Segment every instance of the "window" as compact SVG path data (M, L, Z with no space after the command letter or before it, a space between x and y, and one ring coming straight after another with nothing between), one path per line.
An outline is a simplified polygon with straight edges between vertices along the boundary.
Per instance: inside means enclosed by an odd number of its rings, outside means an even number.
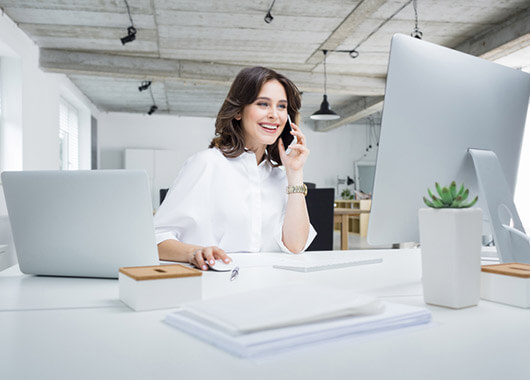
M0 55L0 127L1 125L2 115L3 111L2 98L2 92L3 88L2 83L2 59Z
M527 113L527 117L521 152L520 160L517 177L517 182L515 190L514 199L521 222L526 231L527 234L530 234L530 198L528 194L530 193L530 103ZM526 70L530 73L530 67Z
M64 99L60 99L59 116L60 126L59 130L60 168L62 170L75 170L79 169L79 157L78 126L78 110L66 101Z
M0 171L5 169L5 162L6 160L4 156L5 154L5 136L3 115L4 111L3 102L3 85L2 76L4 75L2 71L2 58L0 55Z

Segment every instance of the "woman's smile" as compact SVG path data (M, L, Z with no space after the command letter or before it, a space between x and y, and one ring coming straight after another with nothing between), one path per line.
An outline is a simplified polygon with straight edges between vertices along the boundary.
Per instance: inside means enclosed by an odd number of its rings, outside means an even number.
M280 125L277 123L271 123L267 122L265 123L259 123L259 125L263 128L265 132L274 134Z

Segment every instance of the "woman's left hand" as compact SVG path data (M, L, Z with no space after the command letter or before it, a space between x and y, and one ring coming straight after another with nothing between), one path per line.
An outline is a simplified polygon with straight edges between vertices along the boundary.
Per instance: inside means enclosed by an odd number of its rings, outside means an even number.
M284 147L282 139L279 139L278 143L280 156L282 163L286 170L288 176L297 172L302 172L304 166L306 161L309 154L309 150L306 144L306 139L304 135L296 124L292 123L291 124L292 129L291 134L297 138L297 143L289 146L291 150L289 154L286 154L286 147Z

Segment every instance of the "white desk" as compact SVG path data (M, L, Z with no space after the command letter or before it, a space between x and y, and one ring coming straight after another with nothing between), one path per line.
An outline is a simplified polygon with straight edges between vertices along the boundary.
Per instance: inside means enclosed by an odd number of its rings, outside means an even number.
M362 379L370 378L415 379L530 379L530 367L527 363L530 352L530 311L483 301L476 307L460 310L452 310L429 306L436 324L432 327L405 330L357 339L347 338L256 361L234 357L161 322L169 311L133 312L118 300L118 282L114 280L36 277L23 275L14 267L0 273L0 378L5 379L152 379L156 378L207 379ZM203 298L274 285L296 282L314 282L346 288L411 305L424 305L421 295L421 270L419 250L386 251L346 251L327 253L333 255L383 257L384 263L312 273L298 273L261 266L242 268L239 278L233 282L228 281L228 274L207 272L203 277ZM263 264L276 254L261 254L254 262ZM241 263L248 264L251 256L245 256Z

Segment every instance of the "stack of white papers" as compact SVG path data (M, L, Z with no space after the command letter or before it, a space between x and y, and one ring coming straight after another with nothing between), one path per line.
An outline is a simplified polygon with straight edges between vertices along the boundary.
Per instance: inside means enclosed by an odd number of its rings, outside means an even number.
M240 357L253 357L278 352L282 350L350 335L359 335L403 327L427 323L431 320L430 312L422 308L382 302L372 297L357 295L343 289L312 286L291 286L291 287L272 288L243 293L220 298L189 303L166 317L165 321L175 327Z

